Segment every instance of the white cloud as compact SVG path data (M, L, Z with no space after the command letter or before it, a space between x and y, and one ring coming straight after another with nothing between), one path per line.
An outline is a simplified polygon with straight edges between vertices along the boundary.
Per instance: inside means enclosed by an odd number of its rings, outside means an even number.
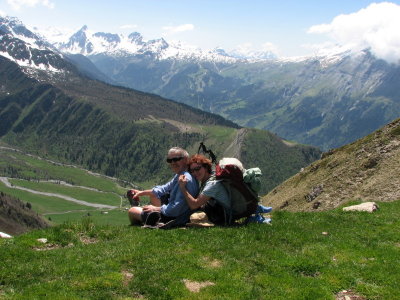
M254 48L256 47L251 43L247 42L248 43L239 44L241 45L236 46L235 50L239 52L245 53L252 52L257 52L261 51L264 52L268 52L272 53L276 55L280 52L279 51L278 47L274 44L270 42L266 42L261 45L261 47Z
M322 24L313 26L309 28L308 33L326 34L335 42L343 46L357 49L370 48L372 52L378 57L386 60L390 62L398 62L400 58L400 5L388 2L374 3L363 9L351 14L344 15L340 15L334 18L330 24Z
M244 43L236 46L235 51L241 52L242 53L246 53L252 51L253 51L253 44L248 42L246 43Z
M49 41L53 43L58 43L67 42L70 36L75 33L78 29L76 27L75 29L62 27L34 27L31 29L36 32L43 36Z
M274 58L279 56L279 49L273 43L267 42L263 44L259 47L255 47L252 43L248 42L237 45L233 50L229 51L229 53L237 57L242 58L258 58L267 59Z
M173 34L181 32L189 31L194 30L194 25L192 24L182 24L184 25L174 26L168 26L162 27L166 34Z
M8 3L13 9L18 10L23 7L27 6L28 7L34 7L38 5L42 5L49 8L54 8L54 3L53 3L49 0L7 0Z
M0 9L0 17L4 17L7 15L2 11Z
M121 26L120 25L120 29L133 29L138 28L138 25L132 24L126 24Z

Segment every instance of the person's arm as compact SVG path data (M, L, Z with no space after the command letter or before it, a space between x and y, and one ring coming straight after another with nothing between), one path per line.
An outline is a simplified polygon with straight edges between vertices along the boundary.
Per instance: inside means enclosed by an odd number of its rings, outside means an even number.
M171 191L170 197L170 201L165 206L165 204L161 206L161 213L167 216L176 217L180 215L190 209L189 205L188 205L184 196L179 187L179 183L178 181L179 175L176 175L175 179L174 186ZM197 181L193 178L191 176L188 172L184 173L187 178L187 190L189 194L194 195L198 195L198 185Z
M151 191L156 197L160 199L163 195L170 193L172 189L174 184L174 180L177 180L175 176L177 176L176 174L170 181L163 185L160 185L153 187Z
M135 197L147 196L151 196L154 195L152 191L153 190L148 189L150 190L141 190L143 191L132 189L133 192L134 190Z
M197 209L207 202L207 201L211 199L211 198L203 194L201 194L196 198L195 198L186 190L187 179L184 175L180 175L179 180L179 186L181 191L184 196L187 203L191 210Z
M144 190L140 191L141 190L132 189L131 192L132 190L134 194L134 198L140 199L139 198L142 196L149 196L150 200L150 203L155 206L161 206L161 202L157 195L153 192L153 189Z
M147 205L143 206L143 211L147 213L154 212L159 212L161 211L161 207L159 206L150 205Z

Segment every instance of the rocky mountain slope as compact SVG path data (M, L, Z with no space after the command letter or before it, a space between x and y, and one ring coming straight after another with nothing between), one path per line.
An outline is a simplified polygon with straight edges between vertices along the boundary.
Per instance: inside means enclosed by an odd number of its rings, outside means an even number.
M262 200L264 204L272 206L276 209L282 209L296 211L315 211L332 209L352 200L371 201L389 201L400 200L400 118L382 128L355 142L323 154L322 158L304 169L267 194Z
M128 40L109 33L89 33L85 26L65 43L57 45L60 50L69 55L84 55L103 73L120 85L156 94L179 101L203 110L219 114L241 125L269 130L287 139L306 144L311 144L326 150L344 145L368 134L400 116L400 95L397 88L400 81L400 67L375 58L367 49L356 53L346 51L325 56L311 57L294 60L285 60L272 57L268 59L253 59L232 57L220 49L211 53L172 45L162 39L145 42L139 33L133 33Z
M23 202L19 199L13 197L2 192L0 192L0 231L11 235L20 234L30 230L35 229L45 228L50 225L41 217L31 209L31 204Z

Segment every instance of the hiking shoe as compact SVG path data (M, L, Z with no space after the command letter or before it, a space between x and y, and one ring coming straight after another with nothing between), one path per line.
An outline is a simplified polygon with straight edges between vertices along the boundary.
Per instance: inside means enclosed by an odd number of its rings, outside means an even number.
M263 222L261 223L265 224L272 225L272 219L270 218L264 218Z
M154 226L160 221L161 215L159 212L150 212L147 216L144 222L144 225L149 226Z
M159 226L160 224L159 228L162 229L170 229L176 227L176 220L171 220L165 223L160 223Z
M256 213L260 214L264 213L268 213L272 211L272 207L267 207L260 204L258 204L257 208Z
M252 223L259 223L257 224L265 223L269 223L264 221L267 219L263 216L259 214L255 214L257 215L253 215L247 218L247 222Z

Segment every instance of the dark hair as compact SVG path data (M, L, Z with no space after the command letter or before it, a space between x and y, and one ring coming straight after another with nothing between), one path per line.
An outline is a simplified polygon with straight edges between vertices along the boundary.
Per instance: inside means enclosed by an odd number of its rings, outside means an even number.
M203 166L207 171L207 172L211 174L212 172L212 164L211 160L207 158L203 155L199 154L195 154L190 157L188 164L189 168L192 163L196 163Z

